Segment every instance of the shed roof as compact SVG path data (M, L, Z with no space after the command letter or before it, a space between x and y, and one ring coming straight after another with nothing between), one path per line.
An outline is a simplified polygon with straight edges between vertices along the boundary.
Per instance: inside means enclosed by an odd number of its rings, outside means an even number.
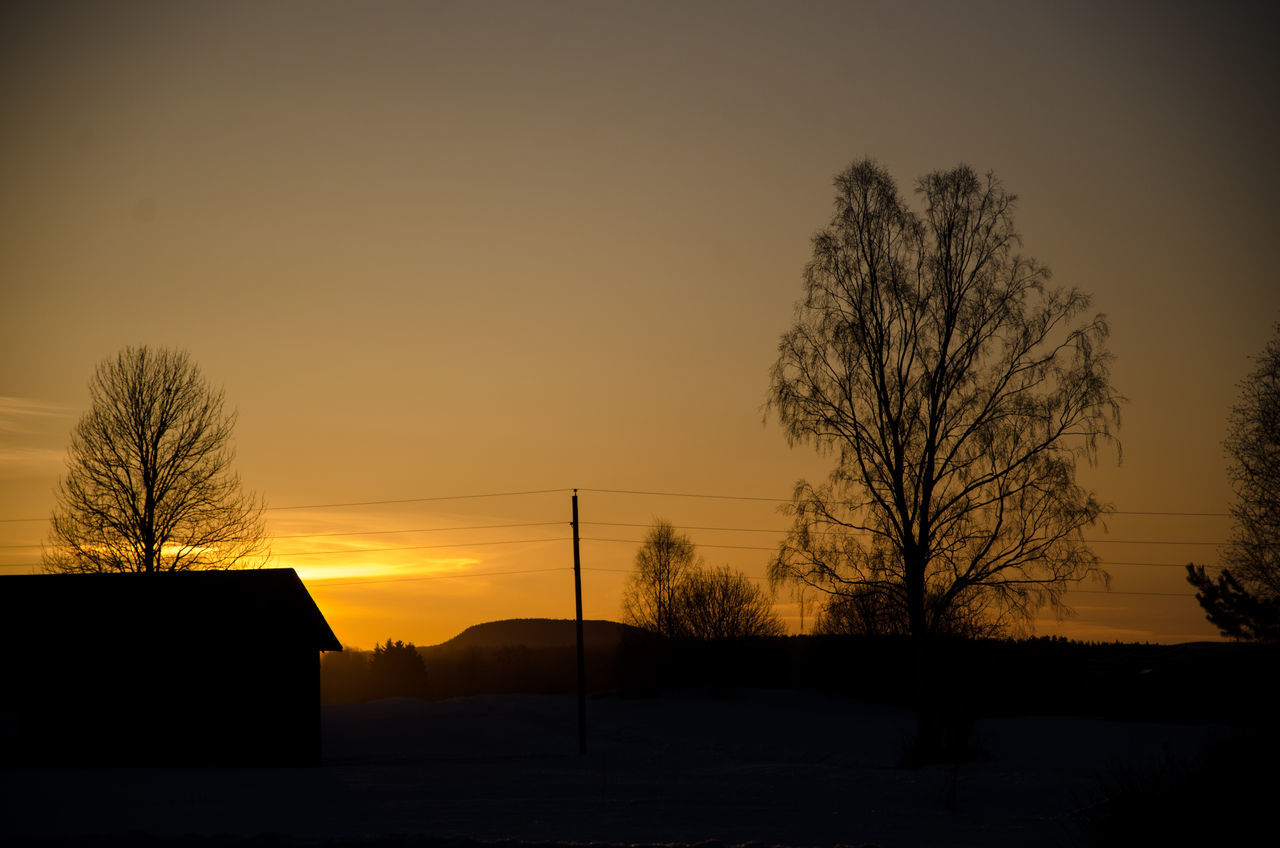
M317 651L341 651L341 645L293 568L139 573L0 575L0 631L7 638L86 639L99 644L119 644L120 640L187 639L229 646L275 641L303 644Z

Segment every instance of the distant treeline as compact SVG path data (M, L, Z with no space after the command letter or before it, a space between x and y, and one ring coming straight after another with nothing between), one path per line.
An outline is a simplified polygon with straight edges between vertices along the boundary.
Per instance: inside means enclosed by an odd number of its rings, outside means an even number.
M471 695L515 693L540 694L567 694L577 691L576 649L572 647L486 646L444 646L414 648L422 658L426 675L382 672L376 663L373 651L348 650L323 656L321 670L322 702L327 703L346 703L398 696L418 697L433 700ZM619 687L617 649L594 649L586 652L586 682L590 692L616 691Z
M1267 693L1280 665L1280 645L1225 643L1198 643L1173 646L1117 643L1079 643L1057 638L938 641L926 659L927 696L972 717L1058 714L1149 721L1231 721L1274 720ZM730 693L735 687L790 688L832 692L906 707L915 704L915 650L909 638L793 636L736 643L654 643L621 653L623 679L654 691L664 688L703 686Z
M1116 643L1080 643L1054 637L1017 640L939 640L925 659L928 697L971 717L1056 714L1150 721L1203 721L1272 720L1267 694L1280 663L1280 645L1201 643L1171 646ZM916 650L908 637L791 636L731 642L627 640L619 651L619 676L625 690L637 693L704 686L713 692L731 694L736 687L789 688L829 692L908 707L916 704Z
M1152 721L1234 721L1270 718L1270 687L1280 664L1280 645L1199 642L1175 646L1115 643L1080 643L1057 638L1019 640L958 640L938 643L927 660L931 692L972 716L1060 714ZM818 636L795 636L734 640L674 640L631 629L613 646L589 646L586 659L587 688L591 694L645 697L676 689L703 689L714 695L730 696L739 688L791 688L831 692L905 706L913 704L916 654L909 639ZM426 673L396 691L376 675L373 652L326 654L322 666L322 693L326 703L358 701L397 695L434 699L497 693L568 694L576 691L576 654L572 646L504 646L447 644L416 649Z

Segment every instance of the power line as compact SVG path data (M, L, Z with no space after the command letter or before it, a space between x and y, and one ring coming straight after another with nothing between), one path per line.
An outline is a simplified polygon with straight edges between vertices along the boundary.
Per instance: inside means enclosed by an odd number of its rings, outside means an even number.
M461 530L516 528L565 525L565 521L550 521L552 522L510 523L445 527L333 532L278 535L263 537L268 541L303 538L323 538L345 536L385 535L424 532L443 532ZM32 549L41 547L40 543L21 545L0 545L0 549Z
M438 580L520 575L559 572L565 572L572 569L561 567L493 572L475 572L462 574L440 575L369 580L345 580L336 577L331 582L323 578L311 578L305 581L312 590L340 589L352 586L407 582L417 582ZM1067 589L1074 594L1082 594L1112 596L1171 597L1185 599L1191 597L1186 593L1098 590ZM631 569L620 569L584 566L582 570L599 572L630 573ZM763 581L767 578L749 578Z
M704 493L647 491L643 490L605 489L582 488L578 491L611 494L622 494L652 496L698 498L728 500L738 500L789 503L792 498L774 498L754 496L724 495ZM1130 511L1116 510L1107 514L1112 515L1135 515L1185 517L1229 517L1231 513L1219 512L1144 511Z
M717 527L686 525L677 525L674 529L683 530L721 531L768 533L778 534L790 532L786 529L729 527ZM583 526L647 528L653 527L652 523L630 523L612 522L582 521Z
M1162 563L1115 561L1103 561L1099 560L1098 565L1115 566L1145 566L1152 567L1185 568L1187 563ZM774 552L778 548L772 547L725 545L718 545L706 544L698 547ZM582 541L633 544L643 544L643 540L610 539L594 537L583 537ZM1206 567L1219 567L1210 565Z
M790 502L791 498L775 498L751 496L709 494L703 493L671 492L662 492L615 489L603 489L581 488L579 492L588 492L608 494L622 494L650 496L696 498L705 499L734 500L785 503Z
M387 548L271 554L275 557L292 557L299 556L348 554L354 556L358 555L440 548L484 546L508 544L526 544L556 541L569 541L566 539L551 538L528 540L511 540L396 548ZM1152 567L1185 569L1188 563L1165 563L1122 561L1098 561L1099 565L1111 567L1119 566L1132 567ZM36 562L19 562L15 563L0 563L0 568L34 567L42 565ZM704 547L739 549L773 552L774 548L705 545ZM628 540L584 539L581 541L591 541L633 543ZM1212 564L1203 564L1207 568L1220 568L1223 566Z
M1162 563L1140 562L1114 561L1099 561L1098 565L1115 566L1134 566L1159 567L1185 569L1188 563ZM1222 567L1217 565L1210 565L1206 564L1206 567L1213 568Z
M1161 592L1123 591L1099 590L1078 590L1070 588L1066 591L1076 594L1131 596L1160 597L1173 597L1185 599L1194 599L1194 595L1183 593Z
M569 487L454 495L390 499L379 499L363 501L289 505L285 506L267 507L267 511L278 511L366 506L394 505L398 504L538 495L571 492ZM618 494L660 497L671 497L780 503L790 503L792 498L784 498L692 492L677 492L600 488L579 488L578 491L605 494ZM1184 517L1229 517L1231 513L1221 512L1168 511L1131 511L1117 510L1108 514L1122 515ZM47 516L28 518L0 518L0 523L37 522L49 520Z
M1106 514L1112 515L1166 516L1181 517L1230 517L1230 513L1220 512L1185 512L1163 511L1114 511Z
M736 545L702 544L698 547L722 549L750 550L757 551L776 551L777 547L744 546ZM608 538L588 537L582 537L581 541L634 544L644 544L643 540L612 539Z
M338 503L296 505L277 507L267 507L266 510L283 510L314 509L359 506L384 505L441 501L507 497L570 492L567 488L517 491L461 495L442 496Z
M1221 546L1227 543L1215 541L1178 541L1156 540L1127 540L1100 538L1089 538L1081 540L1088 543L1176 545L1211 546ZM780 534L790 532L786 529L734 527L720 527L685 525L677 525L674 529L683 530L738 532L748 532ZM584 526L647 528L653 524L612 522L583 522Z
M1092 594L1103 595L1171 597L1184 598L1192 597L1185 593L1159 592L1125 591L1097 590L1081 590L1068 588L1068 592L1075 594ZM583 570L603 572L622 573L630 573L632 569L623 569L599 567L584 567ZM768 578L755 578L749 577L747 578L759 581L765 580Z
M331 583L322 578L312 578L310 588L318 589L344 588L350 586L367 585L386 583L428 581L435 580L517 575L569 571L564 567L494 572L477 572L462 574L440 575L433 575L417 577L393 578L336 582L343 578L334 578L335 582Z
M1083 539L1084 542L1092 544L1100 543L1121 544L1175 545L1202 546L1222 546L1228 543L1223 542L1195 541L1139 540L1098 539Z
M551 538L511 540L497 540L388 548L370 548L344 549L325 551L273 552L269 555L273 558L286 558L322 555L339 555L358 556L396 552L450 548L462 548L514 544L529 544L545 542L557 542L570 541L565 537L553 537ZM35 562L21 562L17 563L0 563L0 567L29 567L42 565Z
M458 530L467 530L536 527L545 526L564 525L568 523L564 521L554 521L550 522L493 524L449 527L358 531L349 531L325 533L295 534L265 537L272 540L303 538L314 538L344 536L383 535L424 532L442 532Z
M445 527L311 533L268 536L266 540L352 536L386 535L423 532L441 532L486 529L496 529L553 526L563 525L564 521L510 523ZM1212 541L1129 540L1098 538L1082 540L1091 544L1170 545L1187 546L1206 546L1219 547L1228 543ZM748 532L778 534L789 532L788 530L735 527L718 527L687 525L680 525L675 529L700 531ZM581 522L585 526L641 528L653 526L651 524L610 522ZM41 547L40 543L20 545L0 545L0 549L33 549ZM713 545L702 545L706 547L718 547Z
M507 497L570 492L568 488L549 489L441 496L398 499L389 499L354 502L312 504L266 507L265 511L276 511L382 505L390 505L410 503ZM48 521L48 516L39 518L12 518L0 519L0 523Z
M510 544L522 544L542 542L563 541L568 541L567 537L555 537L551 538L512 540L501 540L402 547L392 548L372 548L319 551L272 553L272 557L291 557L321 555L358 555L433 549L486 546Z

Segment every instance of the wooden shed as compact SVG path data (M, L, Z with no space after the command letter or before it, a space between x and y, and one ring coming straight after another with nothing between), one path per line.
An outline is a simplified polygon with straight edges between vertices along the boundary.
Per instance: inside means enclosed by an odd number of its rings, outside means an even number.
M7 660L0 671L5 696L0 706L0 760L32 762L76 762L156 765L318 765L321 761L319 654L342 647L293 569L256 570L159 573L13 575L0 577L0 635Z

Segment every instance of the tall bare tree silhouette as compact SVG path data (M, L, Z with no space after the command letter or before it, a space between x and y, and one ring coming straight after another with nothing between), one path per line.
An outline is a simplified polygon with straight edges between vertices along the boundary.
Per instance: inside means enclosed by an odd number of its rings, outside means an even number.
M815 236L794 327L781 338L768 401L792 444L810 444L836 461L825 483L799 482L790 509L795 523L770 567L774 581L813 587L872 606L899 630L921 637L956 630L960 621L1016 624L1045 603L1059 605L1068 583L1093 575L1106 579L1081 534L1104 513L1104 505L1075 481L1077 460L1095 461L1100 443L1113 441L1121 398L1112 387L1105 318L1084 318L1091 300L1083 291L1049 287L1050 271L1022 253L1013 220L1014 199L993 175L980 176L965 165L925 175L916 183L924 214L911 210L887 170L866 159L836 177L835 211L829 226Z

